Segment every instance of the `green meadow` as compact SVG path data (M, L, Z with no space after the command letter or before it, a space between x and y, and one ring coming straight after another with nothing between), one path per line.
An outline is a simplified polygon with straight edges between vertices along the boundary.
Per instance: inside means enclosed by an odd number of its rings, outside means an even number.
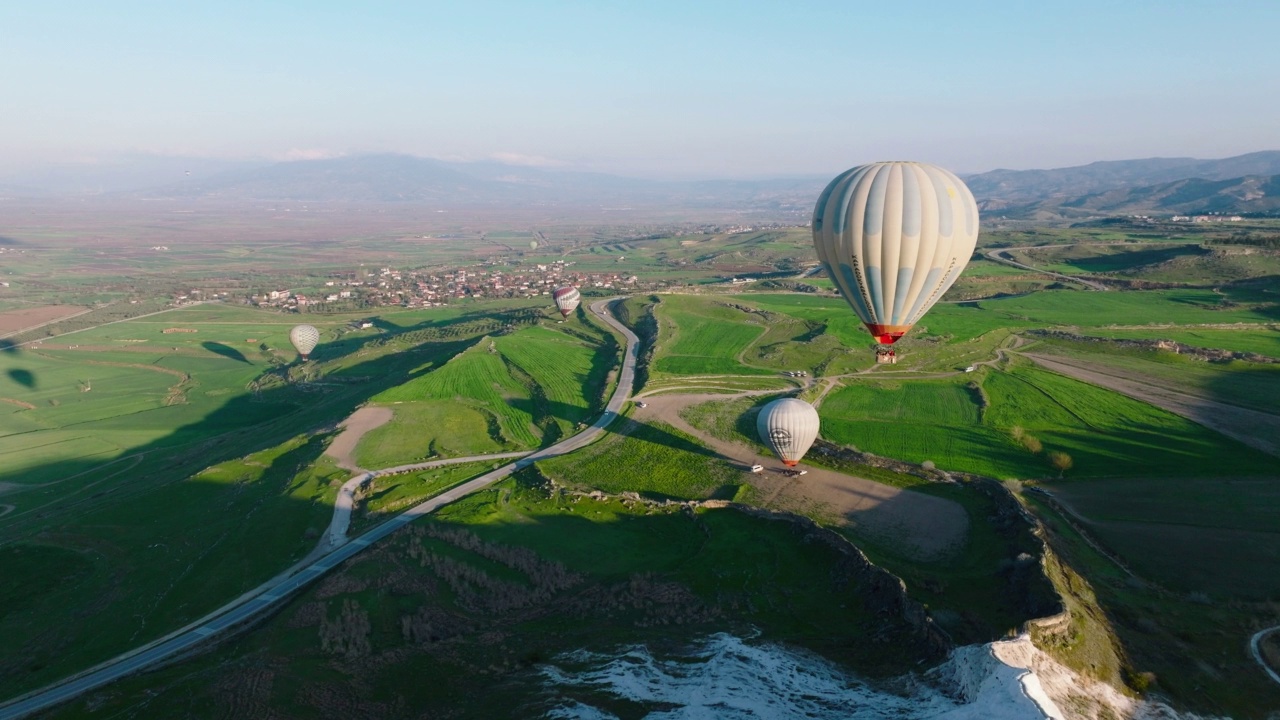
M592 325L536 326L542 313L517 307L491 311L399 314L369 330L353 331L345 321L318 322L323 338L310 363L298 363L286 333L299 318L249 309L205 305L107 326L0 354L6 370L0 381L0 467L0 575L16 587L30 581L43 590L39 609L0 612L0 695L8 696L83 668L179 626L269 578L315 546L331 514L335 489L350 476L323 455L331 428L358 407L392 388L412 389L438 371L434 387L445 400L421 401L425 412L400 414L407 423L364 452L392 464L412 461L428 452L508 449L513 442L489 443L489 423L461 430L475 436L448 448L432 448L413 432L426 426L439 433L458 392L490 399L492 416L529 418L507 428L530 448L559 437L592 415L617 354L615 340ZM471 468L454 468L431 479L410 476L379 491L367 509L378 516L462 478ZM476 359L470 380L450 366L457 357ZM493 373L496 380L477 380L477 367ZM51 569L38 558L63 558ZM118 620L108 624L97 621L105 612ZM163 333L169 327L196 332Z
M396 414L391 422L371 432L359 445L356 456L362 467L385 467L437 456L446 457L537 448L573 433L578 425L593 418L603 405L609 373L617 361L617 345L612 336L576 322L562 326L528 326L508 335L485 336L438 367L373 397L372 402L391 406Z
M1186 476L1248 475L1267 472L1274 464L1274 459L1178 416L1121 395L1035 368L1019 365L1006 372L984 371L950 380L854 381L827 396L819 408L825 438L879 455L915 462L933 461L939 468L977 473L998 478L1054 478L1060 473L1050 463L1049 452L1066 452L1074 464L1065 474L1070 478L1136 477L1170 473ZM1040 451L1020 440L1016 428L1040 441Z

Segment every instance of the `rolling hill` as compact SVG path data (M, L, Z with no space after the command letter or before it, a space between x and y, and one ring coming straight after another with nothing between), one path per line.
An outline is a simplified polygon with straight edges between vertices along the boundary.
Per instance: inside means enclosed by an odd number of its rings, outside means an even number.
M963 178L979 200L993 209L1057 198L1065 200L1110 191L1153 186L1191 179L1226 180L1248 176L1268 176L1280 174L1280 151L1263 151L1223 159L1161 158L1095 162L1087 165L1044 170L998 170L967 176Z

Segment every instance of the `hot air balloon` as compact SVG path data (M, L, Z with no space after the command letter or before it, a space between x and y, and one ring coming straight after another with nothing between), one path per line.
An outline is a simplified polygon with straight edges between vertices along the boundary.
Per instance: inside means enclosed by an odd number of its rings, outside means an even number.
M301 356L303 361L307 361L311 352L313 351L319 340L320 334L316 328L310 325L303 324L294 327L290 330L289 337L291 343Z
M971 192L953 173L933 165L913 162L882 162L855 167L836 177L821 194L815 206L812 228L816 252L833 283L879 343L889 346L904 335L954 283L967 264L975 248L979 227L978 208Z
M762 441L771 448L788 467L794 467L804 455L817 437L820 423L818 413L809 403L793 398L783 398L769 403L762 408L757 419L757 431Z
M557 289L551 294L556 306L566 319L578 306L580 302L580 294L576 287L570 286L566 286Z

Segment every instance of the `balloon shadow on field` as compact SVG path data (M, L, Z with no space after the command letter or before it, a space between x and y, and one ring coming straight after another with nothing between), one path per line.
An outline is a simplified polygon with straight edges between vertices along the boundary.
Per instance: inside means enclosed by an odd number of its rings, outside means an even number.
M8 377L17 383L29 389L34 389L36 385L36 377L31 371L24 369L12 369L7 371Z
M202 347L209 351L221 356L240 362L247 364L253 364L245 355L238 350L230 346L217 342L207 341L202 343Z

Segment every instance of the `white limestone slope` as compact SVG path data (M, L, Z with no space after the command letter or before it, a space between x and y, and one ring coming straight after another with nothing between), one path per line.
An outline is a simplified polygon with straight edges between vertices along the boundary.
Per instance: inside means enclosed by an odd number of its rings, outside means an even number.
M542 668L552 697L559 696L546 717L610 720L616 716L581 699L603 695L662 708L644 716L655 719L708 720L724 718L805 718L813 720L853 720L891 718L898 720L1094 720L1121 718L1140 720L1200 720L1194 715L1177 713L1164 705L1132 699L1107 685L1081 677L1035 647L1027 637L957 649L947 661L927 673L874 682L866 681L811 653L772 643L760 643L723 633L701 639L685 650L656 656L645 646L628 646L611 653L578 652L562 656Z

